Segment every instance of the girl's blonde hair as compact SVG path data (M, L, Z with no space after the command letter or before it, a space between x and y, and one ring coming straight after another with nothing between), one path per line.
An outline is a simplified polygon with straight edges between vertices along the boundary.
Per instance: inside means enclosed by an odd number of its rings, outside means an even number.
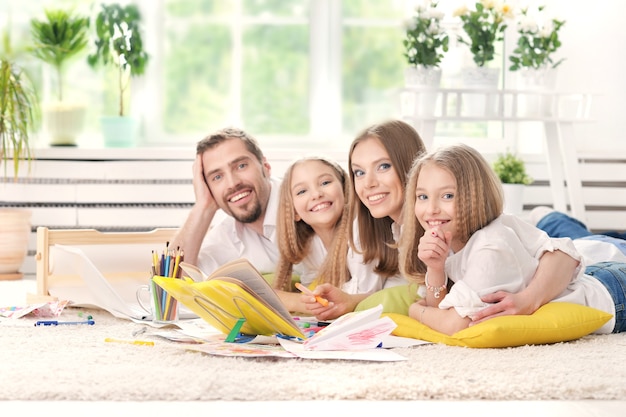
M291 191L291 180L294 167L307 161L318 161L332 168L336 177L341 183L345 199L343 211L335 226L335 235L327 256L318 273L316 280L318 284L327 283L340 287L351 278L347 265L348 241L348 212L351 193L346 171L339 164L324 157L315 156L302 158L294 162L287 168L281 186L277 223L278 245L280 257L276 272L274 288L290 291L293 269L293 265L301 262L308 254L311 240L315 233L311 227L302 220L296 221L294 204Z
M503 193L500 181L490 165L480 153L473 148L464 144L445 147L416 159L411 169L405 195L405 207L401 237L399 243L400 272L408 279L412 279L423 285L427 266L417 257L417 249L419 241L425 231L416 218L414 211L416 200L416 186L422 168L427 164L434 164L450 172L455 179L457 188L454 199L458 229L455 233L455 238L466 243L475 232L488 224L500 215L503 209Z
M370 214L369 210L358 197L354 195L350 207L350 219L356 219L356 226L350 221L350 244L356 252L362 252L364 263L377 262L373 271L385 278L391 277L398 274L398 252L395 245L392 229L393 219L387 216L383 218L375 218ZM355 147L361 142L367 139L374 138L378 139L389 155L391 163L398 175L403 189L405 189L408 172L414 159L426 151L425 146L418 132L410 125L400 120L391 120L371 126L362 131L352 142L349 153L349 165L352 193L354 194L354 174L352 170L352 157ZM359 235L359 246L354 239L354 227L358 227Z

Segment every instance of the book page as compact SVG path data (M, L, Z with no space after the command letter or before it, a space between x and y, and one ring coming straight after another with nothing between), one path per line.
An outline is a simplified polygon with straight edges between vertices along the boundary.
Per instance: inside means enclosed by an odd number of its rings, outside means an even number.
M225 264L208 277L208 280L215 279L224 279L224 277L231 277L241 281L249 288L247 291L263 300L268 304L281 316L287 321L298 327L290 313L284 305L276 293L265 279L251 263L247 259L241 258Z
M390 334L393 329L398 326L388 317L381 317L383 309L381 303L378 306L362 311L348 313L340 317L328 326L320 331L310 338L304 341L303 345L306 350L335 350L375 348L381 344L384 337Z

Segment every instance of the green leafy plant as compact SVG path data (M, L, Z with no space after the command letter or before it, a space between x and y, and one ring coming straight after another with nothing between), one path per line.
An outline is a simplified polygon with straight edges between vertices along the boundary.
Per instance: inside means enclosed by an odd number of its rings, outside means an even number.
M524 161L509 151L503 154L499 154L495 161L493 162L492 166L495 172L503 184L522 184L527 185L532 183L533 179L527 175Z
M137 6L130 4L123 7L117 3L108 5L102 4L101 9L95 20L95 27L96 37L95 41L96 51L88 56L88 64L95 69L99 64L116 66L118 70L119 116L124 116L125 112L124 101L124 93L130 85L132 77L142 75L149 59L149 55L144 51L140 25L142 19Z
M59 9L45 9L45 20L31 19L31 33L34 39L32 50L33 55L49 65L53 66L57 74L57 99L62 102L64 91L64 73L68 62L86 49L88 42L88 36L89 18L75 14L71 11Z
M420 5L415 8L415 15L408 19L405 23L405 38L403 41L405 51L404 55L410 65L416 66L421 65L425 67L438 67L448 49L449 37L441 27L441 21L445 14L436 9L437 3L433 2L428 7Z
M32 82L23 68L17 65L13 60L8 29L3 34L4 53L0 57L0 161L4 166L4 176L6 180L9 164L13 163L13 177L16 181L19 171L20 159L31 160L30 134L36 127L39 117L38 98Z
M475 10L470 10L465 6L460 7L454 11L453 16L459 17L462 22L462 27L466 36L458 36L458 41L469 46L473 59L477 66L482 67L495 58L495 43L503 40L505 30L507 26L506 19L512 18L513 14L512 8L508 5L503 3L498 3L493 0L483 0L475 2Z
M565 20L551 19L541 25L538 19L530 15L527 8L521 10L521 17L517 26L517 31L519 35L517 46L509 58L512 63L509 69L512 71L516 71L522 68L532 68L536 69L549 68L555 68L562 63L563 59L553 63L551 55L558 50L561 44L558 34L561 27L565 24ZM540 6L537 11L540 13L544 10L545 6Z

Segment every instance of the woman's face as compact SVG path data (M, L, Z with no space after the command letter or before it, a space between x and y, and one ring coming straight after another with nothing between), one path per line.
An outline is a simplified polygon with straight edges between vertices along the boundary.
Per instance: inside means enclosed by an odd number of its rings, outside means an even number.
M388 153L378 138L370 137L357 144L353 150L350 168L353 174L356 194L374 218L383 218L388 216L398 223L401 219L401 215L404 198L404 190L399 176L392 162Z

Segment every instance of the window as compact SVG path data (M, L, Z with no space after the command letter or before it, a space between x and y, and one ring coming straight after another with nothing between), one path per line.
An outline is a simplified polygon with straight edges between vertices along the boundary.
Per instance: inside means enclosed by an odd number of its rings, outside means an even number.
M151 56L144 77L132 79L131 113L142 118L141 143L148 146L186 146L193 144L213 130L229 125L241 126L259 138L263 146L316 148L345 150L353 137L369 124L400 115L399 89L403 84L405 62L402 51L403 22L415 2L408 0L137 0L144 22L144 44ZM99 143L99 115L114 114L117 101L112 75L92 70L81 57L68 68L68 95L89 103L87 132L80 142L86 146ZM11 15L13 39L29 39L29 20L34 17L42 17L44 7L71 7L92 17L97 13L101 4L86 0L10 0L1 2L0 10L3 16ZM27 64L33 68L44 102L50 95L50 86L55 80L51 70L31 59ZM458 67L459 58L452 53L444 64L449 68ZM465 128L450 125L447 135L456 135ZM449 20L453 9L444 9ZM476 136L488 130L479 127Z
M153 109L153 114L162 111L162 123L148 123L154 131L146 137L164 137L169 144L182 140L196 140L208 132L226 124L240 125L269 144L277 146L293 146L294 139L303 146L336 145L338 138L349 139L368 124L398 113L396 93L403 71L400 22L403 11L397 1L317 0L246 0L203 2L192 0L163 0L163 39L155 61L163 62L150 68L162 68L162 74L153 76L150 85L156 87L162 78L163 98L152 103L162 103L162 109Z

